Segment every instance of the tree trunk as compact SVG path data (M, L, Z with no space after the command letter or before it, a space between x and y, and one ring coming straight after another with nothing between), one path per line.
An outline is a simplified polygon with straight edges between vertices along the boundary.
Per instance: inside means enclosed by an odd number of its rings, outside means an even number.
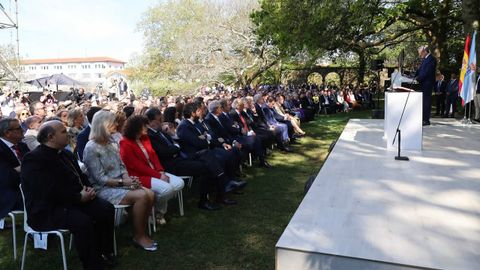
M366 57L365 52L364 50L360 50L356 52L359 56L359 60L358 77L358 83L363 83L364 81L365 74L366 70Z

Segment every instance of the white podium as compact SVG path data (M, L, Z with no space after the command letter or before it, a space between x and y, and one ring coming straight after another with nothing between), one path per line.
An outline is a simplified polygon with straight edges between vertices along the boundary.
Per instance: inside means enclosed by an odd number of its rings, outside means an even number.
M422 92L387 92L385 96L385 110L384 133L387 140L387 149L397 149L398 137L395 141L395 144L392 144L401 115L408 96L408 100L400 126L401 134L401 150L422 150Z

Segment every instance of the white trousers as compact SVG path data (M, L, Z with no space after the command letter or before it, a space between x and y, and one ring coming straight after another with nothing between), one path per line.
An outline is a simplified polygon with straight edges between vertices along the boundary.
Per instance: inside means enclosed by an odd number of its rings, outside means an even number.
M155 178L151 178L151 189L155 194L155 205L157 213L163 216L167 212L168 200L174 197L177 192L183 189L184 185L184 181L180 177L167 173L165 174L170 178L168 183L163 180Z

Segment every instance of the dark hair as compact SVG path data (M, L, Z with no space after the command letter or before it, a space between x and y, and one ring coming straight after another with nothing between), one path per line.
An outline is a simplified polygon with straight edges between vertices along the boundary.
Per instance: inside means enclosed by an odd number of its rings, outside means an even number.
M165 122L174 123L175 121L176 108L174 107L167 107L164 111L163 115L164 121Z
M129 139L134 140L141 130L142 128L148 124L148 120L145 116L141 115L138 115L128 118L124 127L123 136Z
M123 108L123 112L124 112L127 118L128 118L135 112L135 108L132 106L127 106Z
M275 98L273 96L269 96L267 100L268 103L276 101L275 100Z
M195 103L189 103L185 105L184 109L183 114L186 119L190 118L192 114L193 113L198 109L198 105Z
M156 107L148 109L145 113L145 115L149 121L153 121L156 117L157 115L161 115L161 111L157 108Z
M91 123L93 119L94 115L94 114L102 109L101 107L94 106L92 107L88 110L86 114L88 122Z
M4 118L0 120L0 137L2 137L4 136L6 131L9 130L10 126L12 122L19 122L19 120L15 118Z
M55 128L50 125L45 125L41 127L37 135L37 141L42 144L44 144L48 141L48 137L51 135L55 134Z
M46 118L44 122L54 121L58 121L62 123L63 123L61 119L62 118L60 118L56 116L51 116L53 117Z
M193 100L194 103L203 103L204 102L204 98L199 96L200 97L195 97Z

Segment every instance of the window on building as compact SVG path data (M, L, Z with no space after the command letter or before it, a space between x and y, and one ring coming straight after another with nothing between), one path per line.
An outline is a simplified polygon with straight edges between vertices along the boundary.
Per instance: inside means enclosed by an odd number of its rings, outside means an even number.
M97 75L97 78L102 78L102 74L100 73L95 74Z

